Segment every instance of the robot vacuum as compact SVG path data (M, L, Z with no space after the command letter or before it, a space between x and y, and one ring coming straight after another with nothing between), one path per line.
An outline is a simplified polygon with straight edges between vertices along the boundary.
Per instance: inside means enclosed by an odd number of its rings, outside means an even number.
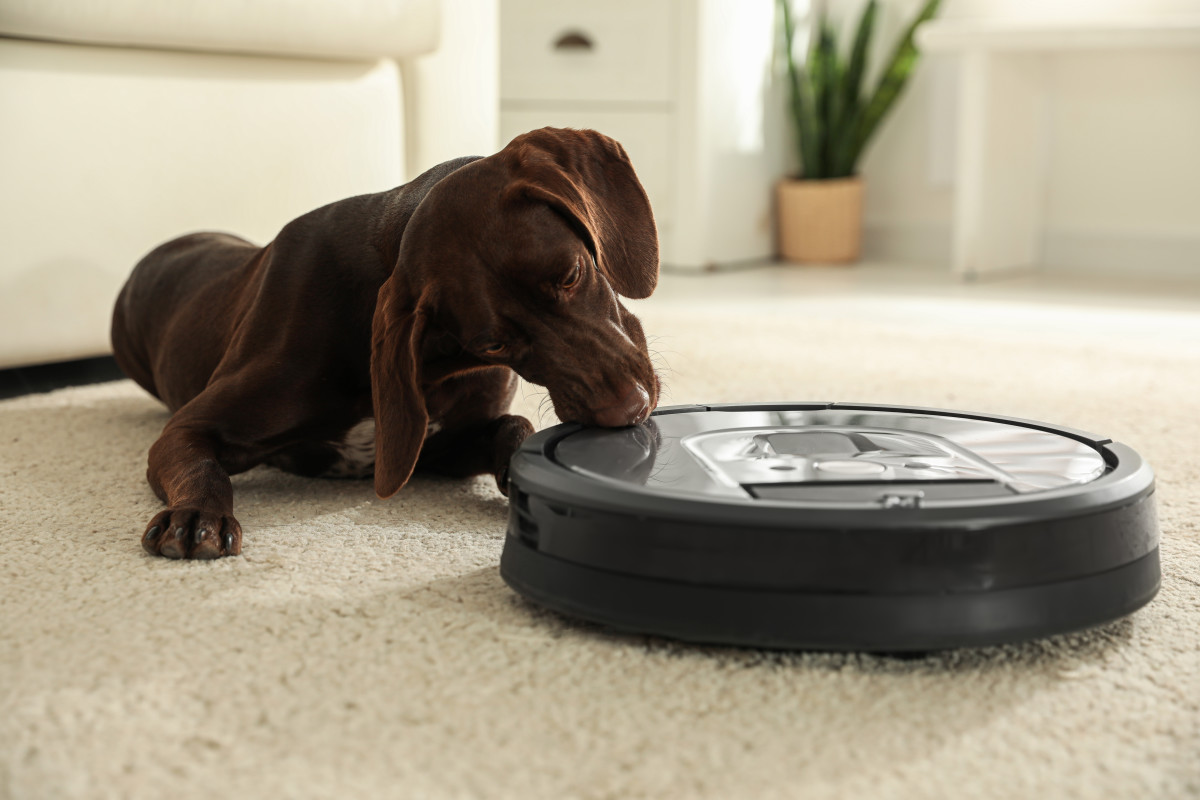
M1153 599L1161 583L1153 472L1135 451L1104 437L1045 423L945 410L845 403L784 403L680 406L658 409L643 425L604 430L565 423L533 435L513 457L510 469L510 518L500 566L503 578L516 592L552 610L625 630L700 643L811 650L922 651L1010 642L1091 627L1129 614Z

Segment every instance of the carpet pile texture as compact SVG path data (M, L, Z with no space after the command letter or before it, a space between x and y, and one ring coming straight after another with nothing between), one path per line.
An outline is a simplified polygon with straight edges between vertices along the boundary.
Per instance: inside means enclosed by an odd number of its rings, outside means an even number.
M1174 798L1200 795L1200 344L1191 324L1159 325L1109 311L907 301L874 306L867 302L732 305L646 302L638 307L669 388L664 404L761 400L828 400L901 403L1029 417L1102 433L1136 448L1156 470L1164 575L1160 596L1132 617L1092 630L1010 646L942 652L911 660L866 654L773 652L697 646L607 631L541 610L510 592L497 573L508 510L491 481L418 477L390 501L376 499L369 481L308 480L263 467L234 478L236 511L245 531L244 555L203 564L145 556L137 538L159 504L144 481L146 453L168 416L160 405L127 380L0 402L0 797L9 798L662 798ZM552 423L534 386L516 404L541 428Z

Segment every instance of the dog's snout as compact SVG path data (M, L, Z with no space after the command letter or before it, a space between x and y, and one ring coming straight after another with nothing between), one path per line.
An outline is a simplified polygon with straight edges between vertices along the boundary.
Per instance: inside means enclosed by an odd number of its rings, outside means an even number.
M595 418L598 425L606 427L621 427L635 425L645 420L650 411L650 396L647 390L639 383L632 383L621 393L617 402L596 412Z

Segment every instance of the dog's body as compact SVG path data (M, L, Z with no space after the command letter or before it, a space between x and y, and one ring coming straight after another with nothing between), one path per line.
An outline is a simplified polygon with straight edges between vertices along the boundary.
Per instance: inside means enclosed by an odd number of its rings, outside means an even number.
M111 337L121 369L175 412L149 454L148 482L169 507L152 518L142 539L147 552L177 558L211 558L241 552L241 528L234 517L230 476L262 463L310 476L375 476L376 491L385 498L401 488L416 467L457 476L492 473L505 491L509 457L533 429L528 420L507 413L520 376L547 387L559 418L610 427L643 421L657 401L659 387L638 322L616 298L649 296L658 278L657 240L649 204L622 148L595 132L546 129L523 135L495 156L448 161L396 190L342 200L295 219L265 248L226 234L192 234L159 246L137 265L116 303Z

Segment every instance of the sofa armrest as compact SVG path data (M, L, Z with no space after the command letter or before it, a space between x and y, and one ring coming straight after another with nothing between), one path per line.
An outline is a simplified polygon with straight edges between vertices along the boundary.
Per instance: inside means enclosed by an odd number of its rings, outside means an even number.
M253 0L209 0L185 3L157 0L6 0L0 6L0 34L13 37L79 43L171 49L346 59L370 61L381 57L406 58L434 51L439 37L439 0Z

